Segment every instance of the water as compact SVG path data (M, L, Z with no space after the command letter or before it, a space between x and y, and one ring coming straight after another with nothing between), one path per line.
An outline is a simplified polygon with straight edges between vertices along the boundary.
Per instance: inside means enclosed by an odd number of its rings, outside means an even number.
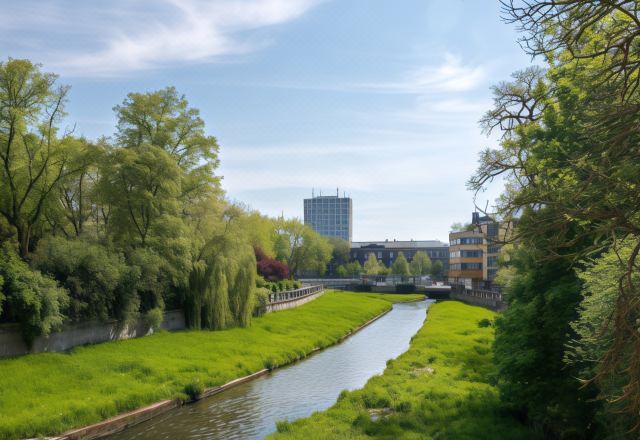
M395 304L392 311L340 344L320 352L302 361L211 397L169 412L109 438L114 439L260 439L275 430L275 421L284 419L293 420L308 416L315 411L321 411L333 405L342 390L361 388L371 376L382 373L387 360L395 358L408 349L411 338L423 324L430 300L405 304Z

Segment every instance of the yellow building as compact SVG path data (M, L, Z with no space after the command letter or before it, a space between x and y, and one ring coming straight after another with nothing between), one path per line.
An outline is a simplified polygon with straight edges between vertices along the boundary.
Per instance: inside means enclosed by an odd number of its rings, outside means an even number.
M472 216L472 223L464 230L449 233L450 246L449 251L449 271L448 276L450 284L463 285L468 289L479 287L490 287L498 268L498 256L500 251L499 236L500 224L489 217L480 217L479 213L474 212Z

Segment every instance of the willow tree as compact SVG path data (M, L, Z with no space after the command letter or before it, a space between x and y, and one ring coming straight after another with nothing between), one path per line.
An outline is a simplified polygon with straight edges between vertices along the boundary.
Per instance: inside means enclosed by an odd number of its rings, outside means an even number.
M188 284L184 292L185 313L188 325L193 328L221 329L236 326L248 326L253 312L256 270L256 262L253 247L244 233L240 219L247 214L235 206L224 206L224 202L216 199L212 199L198 206L200 215L195 215L199 220L194 226L194 233L198 237Z

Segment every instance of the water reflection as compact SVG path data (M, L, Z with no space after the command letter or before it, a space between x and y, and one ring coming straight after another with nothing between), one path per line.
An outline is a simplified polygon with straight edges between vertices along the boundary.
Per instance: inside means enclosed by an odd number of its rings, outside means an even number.
M275 421L283 419L293 420L310 415L314 411L324 410L333 404L342 390L361 388L370 377L383 371L387 360L396 357L407 350L411 338L422 325L430 300L414 303L396 304L391 312L340 344L323 351L298 363L191 405L187 405L110 437L117 439L259 439L275 430Z

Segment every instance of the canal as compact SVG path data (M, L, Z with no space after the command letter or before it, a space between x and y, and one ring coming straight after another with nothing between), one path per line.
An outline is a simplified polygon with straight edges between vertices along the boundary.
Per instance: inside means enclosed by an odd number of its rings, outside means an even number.
M392 311L340 344L322 351L302 361L198 402L184 406L110 437L111 439L260 439L274 431L276 421L286 419L290 421L308 416L315 411L323 410L334 404L341 390L361 388L371 376L382 373L388 360L396 357L408 349L411 338L423 324L430 301L420 301L411 303L395 304Z

